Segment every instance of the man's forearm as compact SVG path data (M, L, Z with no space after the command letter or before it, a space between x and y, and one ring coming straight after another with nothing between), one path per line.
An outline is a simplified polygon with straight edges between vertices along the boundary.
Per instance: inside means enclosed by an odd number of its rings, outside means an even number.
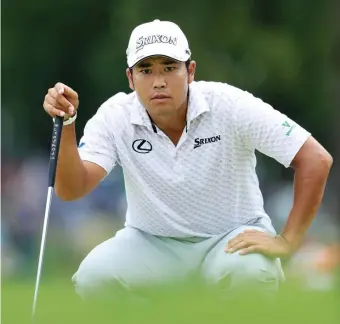
M75 129L74 123L63 127L58 159L56 178L55 188L57 196L64 200L73 200L82 197L86 189L86 170L78 152Z
M294 184L294 203L284 228L281 235L291 244L293 249L296 249L300 243L305 233L311 224L321 203L324 193L324 191L332 161L331 157L325 156L327 157L320 157L320 159L310 160L306 163L297 167L295 171Z

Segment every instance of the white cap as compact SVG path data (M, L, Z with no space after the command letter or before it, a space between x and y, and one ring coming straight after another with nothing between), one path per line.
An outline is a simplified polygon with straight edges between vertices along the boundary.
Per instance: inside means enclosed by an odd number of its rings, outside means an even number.
M154 21L142 24L138 26L132 31L126 52L127 56L127 63L130 68L140 61L150 56L158 55L172 58L176 60L185 62L190 58L191 54L186 36L177 24L167 21L161 21L157 19Z

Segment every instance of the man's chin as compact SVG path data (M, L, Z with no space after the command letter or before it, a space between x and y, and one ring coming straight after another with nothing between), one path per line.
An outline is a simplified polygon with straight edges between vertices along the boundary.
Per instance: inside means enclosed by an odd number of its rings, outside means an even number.
M173 113L174 109L168 102L152 102L150 106L152 112L153 112L160 115L165 115Z

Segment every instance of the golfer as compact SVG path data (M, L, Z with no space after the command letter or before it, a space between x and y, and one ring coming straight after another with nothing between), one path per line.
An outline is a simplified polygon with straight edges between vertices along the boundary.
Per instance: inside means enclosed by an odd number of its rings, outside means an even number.
M321 202L332 161L330 154L302 127L288 117L260 99L245 91L225 83L194 81L196 64L191 58L191 51L186 37L178 25L167 21L154 20L137 26L131 34L127 50L127 65L126 74L131 92L116 94L103 103L86 125L79 146L76 139L75 125L79 102L77 92L61 82L49 89L42 106L51 117L64 116L64 123L60 147L55 188L57 196L66 201L79 199L90 193L118 164L122 169L125 180L127 207L125 226L110 239L98 245L86 257L73 277L77 293L84 298L95 296L110 286L112 296L120 291L132 291L140 287L175 282L184 282L195 273L207 284L227 291L253 283L261 289L275 291L284 278L280 260L294 253L311 223ZM283 166L294 170L294 202L281 233L277 234L265 210L256 170L256 150L274 159Z

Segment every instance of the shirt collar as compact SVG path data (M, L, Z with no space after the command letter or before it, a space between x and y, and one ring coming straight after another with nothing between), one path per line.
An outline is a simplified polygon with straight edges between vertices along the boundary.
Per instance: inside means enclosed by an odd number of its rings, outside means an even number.
M135 91L134 93L134 99L133 106L131 112L130 122L133 124L144 126L153 131L153 127L152 122L146 110L140 102L140 101Z
M202 114L210 111L210 109L207 101L203 94L197 86L196 82L192 82L189 86L189 96L187 116L187 127L189 127L191 122L196 118ZM144 126L151 130L155 131L155 128L151 120L151 119L146 110L140 102L138 97L136 93L134 93L134 102L130 120L132 124Z
M202 114L210 111L209 105L204 95L199 88L196 82L192 82L189 86L189 98L187 116L187 124L188 124L196 118Z

